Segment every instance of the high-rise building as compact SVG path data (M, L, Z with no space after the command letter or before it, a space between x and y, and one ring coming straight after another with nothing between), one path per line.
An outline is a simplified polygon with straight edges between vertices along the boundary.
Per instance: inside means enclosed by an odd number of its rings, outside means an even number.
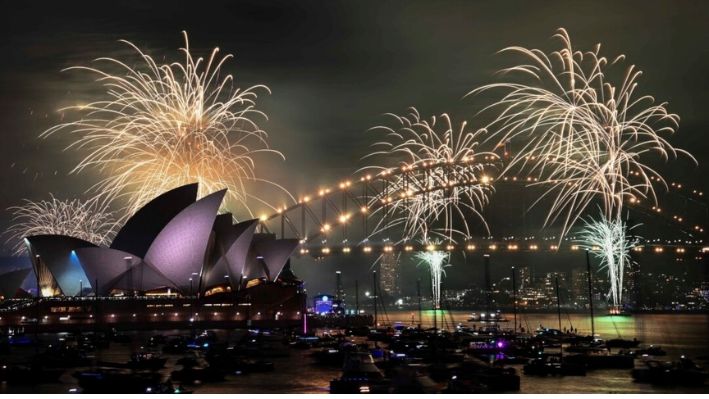
M520 290L531 288L532 280L529 266L519 266L515 268L517 273L516 278L517 289Z
M380 261L380 285L382 293L385 298L393 298L399 296L401 292L399 280L400 280L400 274L399 270L400 266L400 255L397 253L384 253Z
M706 302L709 302L709 282L702 282L700 285L699 292Z
M641 291L642 287L640 279L641 277L640 270L640 266L638 262L631 261L624 270L623 299L624 303L633 308L638 308L642 307L641 300Z
M342 281L342 274L340 270L336 271L336 285L335 290L336 300L343 302L345 301L345 294Z
M579 304L584 307L588 305L589 301L588 290L588 274L586 270L582 269L573 269L571 272L571 300Z

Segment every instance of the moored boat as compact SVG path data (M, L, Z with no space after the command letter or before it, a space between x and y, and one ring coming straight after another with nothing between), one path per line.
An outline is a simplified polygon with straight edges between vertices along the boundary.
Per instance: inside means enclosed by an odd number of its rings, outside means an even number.
M124 369L106 368L98 368L84 371L79 371L73 374L84 393L111 394L121 393L125 394L132 393L145 393L147 389L160 383L161 375L154 372L135 372Z
M525 375L544 376L552 375L553 376L582 376L586 375L586 366L582 363L570 362L559 356L555 355L546 355L530 360L529 363L524 366L523 369Z
M330 393L388 393L389 382L385 377L381 370L375 365L371 354L364 352L351 352L346 355L341 377L330 382Z
M506 322L509 320L505 316L498 311L493 311L495 312L472 313L467 322L493 323Z
M584 352L565 356L565 360L570 363L581 364L585 365L589 369L629 369L634 367L634 356L623 353L612 353L604 348L590 348Z
M642 365L633 369L632 374L634 381L642 383L648 383L656 385L698 386L703 385L709 376L709 374L686 357L682 356L680 360L676 362L662 362L654 360L645 360Z

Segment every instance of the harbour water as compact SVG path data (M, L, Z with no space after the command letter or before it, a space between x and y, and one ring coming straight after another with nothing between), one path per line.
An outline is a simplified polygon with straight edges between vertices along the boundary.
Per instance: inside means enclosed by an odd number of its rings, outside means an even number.
M668 352L667 359L675 359L684 354L698 360L705 369L709 358L709 315L665 314L643 314L629 316L600 316L595 319L596 333L607 339L621 337L627 339L636 338L644 343L660 346ZM319 366L309 354L310 350L290 349L287 357L273 358L275 372L228 376L224 382L185 387L196 393L328 393L329 381L341 375L339 368ZM660 387L633 382L629 370L606 370L590 371L586 377L536 377L524 376L520 366L514 366L521 377L521 393L705 393L709 387ZM179 331L131 331L132 343L114 343L108 348L97 353L101 360L117 362L126 361L132 351L140 350L140 345L154 334L175 335ZM0 387L0 393L66 393L77 386L76 381L71 375L74 370L68 370L60 379L60 383L25 386L11 386L4 383ZM518 316L518 321L526 330L540 327L559 328L557 314L526 314ZM454 311L447 314L440 312L435 315L437 326L444 328L457 324L472 325L468 320L470 312ZM562 328L575 328L580 333L590 332L590 318L586 315L562 315ZM393 311L381 316L380 322L412 324L412 311ZM31 348L13 348L13 352L3 360L12 362L34 353ZM168 355L167 367L160 372L167 377L174 368L179 355ZM234 339L240 332L222 330L217 332L220 339ZM424 326L433 326L434 312L427 311L422 313ZM53 334L47 334L40 337L45 342L55 338ZM418 312L413 312L414 322L418 324Z

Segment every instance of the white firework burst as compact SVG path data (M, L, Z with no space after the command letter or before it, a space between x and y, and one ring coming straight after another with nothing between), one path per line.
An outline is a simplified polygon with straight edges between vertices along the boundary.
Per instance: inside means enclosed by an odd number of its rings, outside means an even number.
M384 187L375 195L368 199L370 208L382 214L373 234L399 228L403 230L403 241L419 239L426 243L432 235L454 241L454 236L471 237L470 219L476 218L487 232L488 228L481 211L487 203L492 187L484 174L486 166L494 164L498 158L494 153L477 151L479 136L484 132L468 130L466 121L455 128L448 114L442 114L439 118L421 119L416 108L411 108L408 115L387 114L395 120L394 126L378 126L371 129L385 134L385 139L372 145L377 149L364 158L378 158L382 160L381 164L368 166L362 169L376 171Z
M613 305L617 310L622 304L623 280L625 267L631 265L632 261L630 252L640 239L628 233L637 226L629 226L620 219L607 220L601 212L599 219L588 218L580 232L577 239L581 247L593 253L595 257L599 259L600 267L607 270L609 276L610 288L608 296Z
M434 244L429 244L426 251L421 251L414 254L414 258L419 261L419 265L425 265L429 271L431 279L433 304L435 309L440 309L441 301L440 290L442 279L445 274L444 268L451 266L448 262L449 256L448 252L441 251L436 249L436 245L441 243L436 243Z
M22 205L10 207L8 211L12 214L11 225L6 232L7 237L6 243L11 246L14 255L22 255L27 252L23 239L31 236L48 234L69 236L87 241L97 245L109 245L116 225L112 213L107 210L106 206L96 199L85 201L77 199L69 200L60 200L51 195L51 200L34 201L26 199Z

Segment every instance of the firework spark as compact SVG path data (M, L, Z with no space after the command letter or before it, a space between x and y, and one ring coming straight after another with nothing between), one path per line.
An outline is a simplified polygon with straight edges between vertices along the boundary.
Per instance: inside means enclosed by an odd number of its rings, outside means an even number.
M43 133L42 138L61 132L70 134L74 141L67 147L88 153L71 172L79 172L92 166L108 175L92 188L110 199L122 198L126 205L125 214L130 216L149 200L174 187L195 182L199 183L200 197L226 187L231 200L249 210L248 199L263 202L248 193L246 185L264 182L286 192L282 187L256 177L254 155L261 153L274 154L282 158L282 154L269 148L266 132L259 128L254 118L266 118L265 114L255 108L259 93L271 93L265 85L257 85L243 89L236 87L233 76L224 72L223 67L232 55L219 57L219 49L215 48L207 59L192 57L187 35L184 31L184 63L159 64L131 42L122 41L136 51L137 63L104 57L96 60L102 67L72 67L97 75L96 81L104 90L103 99L87 104L68 107L60 111L72 111L80 115L79 119L55 126Z
M385 185L384 190L369 199L369 205L382 214L373 234L395 228L402 228L404 240L420 239L426 243L432 235L453 241L453 234L471 237L471 229L467 221L472 217L478 218L487 232L488 228L481 213L482 208L486 205L492 188L483 174L485 167L497 160L496 154L477 151L477 138L483 131L470 132L465 121L456 129L446 113L423 121L415 108L410 108L409 114L401 116L389 114L396 121L395 127L379 126L371 129L385 133L385 140L372 145L377 149L364 158L381 157L387 165L366 166L365 170L376 170ZM392 166L392 159L399 164Z
M24 238L37 235L49 234L64 235L84 240L99 245L109 245L113 231L116 225L112 215L103 204L96 199L84 201L78 199L70 200L60 200L51 195L51 200L33 201L25 199L23 205L8 208L12 215L12 226L6 231L7 237L6 243L11 246L14 255L23 255L26 251Z
M449 253L437 250L434 244L429 244L429 245L426 251L421 251L414 254L414 258L419 261L419 265L423 264L429 269L432 287L432 294L434 309L440 309L440 289L442 278L445 273L444 268L445 268L451 265L446 262L449 258Z
M607 269L610 280L610 288L608 296L615 309L619 309L622 303L623 280L625 267L631 264L630 250L639 242L638 238L628 233L637 226L628 226L620 219L609 220L601 213L599 219L586 219L584 227L580 232L578 240L582 247L592 252L599 260L601 269Z

